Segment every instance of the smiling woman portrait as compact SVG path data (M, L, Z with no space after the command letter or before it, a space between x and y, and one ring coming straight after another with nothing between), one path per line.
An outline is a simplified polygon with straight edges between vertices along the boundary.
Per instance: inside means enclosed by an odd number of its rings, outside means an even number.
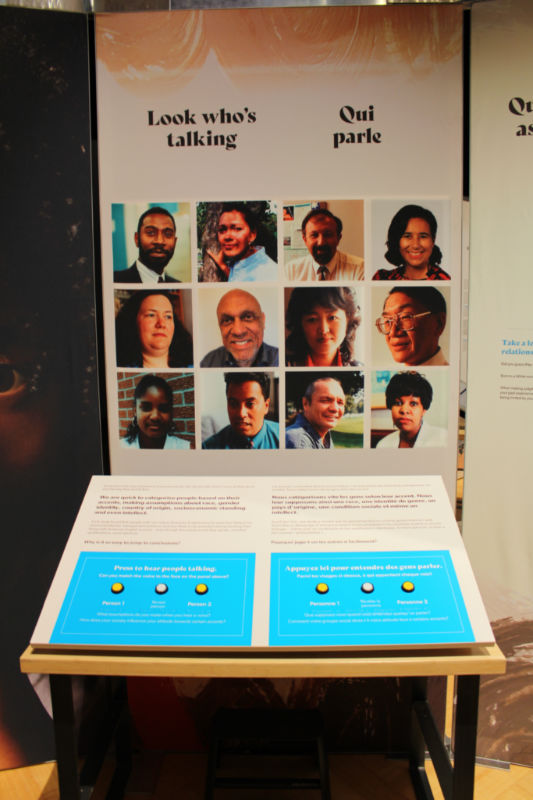
M209 282L260 281L273 281L277 279L278 267L274 259L277 255L276 226L276 214L270 208L271 203L261 202L256 204L239 202L227 202L223 203L200 203L198 210L198 230L202 252L203 263L199 271L199 281Z
M117 367L146 367L154 369L192 366L192 337L180 320L176 312L176 305L179 301L180 293L176 292L142 290L131 292L121 304L116 317L116 341Z
M360 309L356 301L355 291L347 287L293 288L287 307L286 316L286 325L288 333L286 341L286 366L361 366L360 362L355 358L354 351L356 331L361 321Z
M450 280L450 275L441 268L442 254L439 247L435 243L437 231L437 220L431 211L418 205L411 204L403 207L394 215L388 230L386 260L395 266L393 270L379 269L373 276L372 280Z
M122 447L142 449L190 449L190 442L181 438L174 432L173 417L173 395L172 390L167 381L157 375L147 374L142 377L136 385L133 399L134 415L128 426L125 437L120 440Z

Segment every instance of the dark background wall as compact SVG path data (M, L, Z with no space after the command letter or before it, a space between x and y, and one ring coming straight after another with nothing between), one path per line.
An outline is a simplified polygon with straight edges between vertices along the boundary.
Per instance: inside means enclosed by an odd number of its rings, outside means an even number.
M0 767L5 768L54 758L51 722L27 677L19 673L18 659L28 641L91 474L102 472L96 351L93 265L87 16L79 14L0 8L0 72L2 84L2 121L0 127L0 171L3 183L0 204L0 448L1 525L0 638L2 657L0 661Z

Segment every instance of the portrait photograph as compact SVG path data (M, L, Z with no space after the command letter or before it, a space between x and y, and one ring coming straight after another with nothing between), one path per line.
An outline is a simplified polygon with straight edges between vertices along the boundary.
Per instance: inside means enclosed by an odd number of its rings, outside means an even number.
M202 449L279 449L279 380L277 372L261 370L239 371L214 371L202 370L200 374L201 398L201 429Z
M450 346L450 285L434 284L381 283L371 286L371 330L372 364L376 369L378 366L389 367L447 366L449 362Z
M141 449L188 450L195 448L195 426L194 375L190 373L131 373L119 372L117 376L120 445L132 451Z
M196 206L198 282L277 282L278 275L277 204L270 200L251 201L199 202Z
M115 322L117 367L122 368L133 367L158 370L172 368L193 367L192 313L191 290L172 290L155 288L153 289L115 289Z
M278 288L263 286L232 287L227 285L211 285L200 288L197 296L198 318L195 351L201 367L240 367L244 368L261 367L275 367L279 366L278 329Z
M293 282L322 280L341 281L364 280L364 200L304 200L297 202L289 201L283 204L283 238L284 276L286 281Z
M329 449L362 448L364 435L364 374L360 372L338 370L318 371L302 371L289 372L285 373L285 437L287 449Z
M446 281L453 277L454 270L450 262L450 202L448 198L400 198L372 200L371 205L371 249L368 262L368 273L372 280L409 280Z
M362 291L359 287L339 286L322 284L285 288L285 353L286 365L292 367L363 367L361 357L364 352L364 334L362 302Z
M431 367L418 370L404 370L400 371L378 370L372 372L371 421L371 448L382 448L445 447L447 443L448 415L448 369L444 367Z
M115 203L111 204L112 228L113 275L114 283L170 283L191 281L191 269L190 204L178 202L156 203Z

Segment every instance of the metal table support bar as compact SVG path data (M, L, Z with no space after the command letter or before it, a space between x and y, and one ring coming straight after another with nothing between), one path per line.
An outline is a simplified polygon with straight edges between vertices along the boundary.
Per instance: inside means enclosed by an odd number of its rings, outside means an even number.
M115 745L115 769L106 796L106 800L120 800L123 796L132 766L131 732L125 680L121 680L117 691L113 693L107 715L95 736L91 748L80 774L78 762L76 719L74 712L71 676L57 675L50 675L51 698L52 702L60 798L77 800L82 797L90 797L109 748L113 740Z
M475 770L475 758L480 677L465 675L457 677L457 708L455 722L454 763L452 764L445 745L438 730L426 697L426 689L427 679L416 679L413 690L411 725L410 771L417 800L433 800L434 797L425 773L424 763L426 746L432 761L445 800L472 800L474 792Z
M77 742L74 714L71 677L63 675L50 675L51 700L52 704L59 788L61 798L80 798L80 784L78 767Z

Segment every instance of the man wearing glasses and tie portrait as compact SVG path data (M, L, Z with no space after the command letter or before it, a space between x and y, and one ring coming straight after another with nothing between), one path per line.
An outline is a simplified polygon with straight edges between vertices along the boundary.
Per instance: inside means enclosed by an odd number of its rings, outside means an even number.
M301 234L304 244L308 251L307 255L288 261L285 267L286 279L290 281L311 281L364 280L364 261L361 257L342 252L338 247L342 237L343 225L341 218L328 209L320 207L314 207L306 214L301 223Z

